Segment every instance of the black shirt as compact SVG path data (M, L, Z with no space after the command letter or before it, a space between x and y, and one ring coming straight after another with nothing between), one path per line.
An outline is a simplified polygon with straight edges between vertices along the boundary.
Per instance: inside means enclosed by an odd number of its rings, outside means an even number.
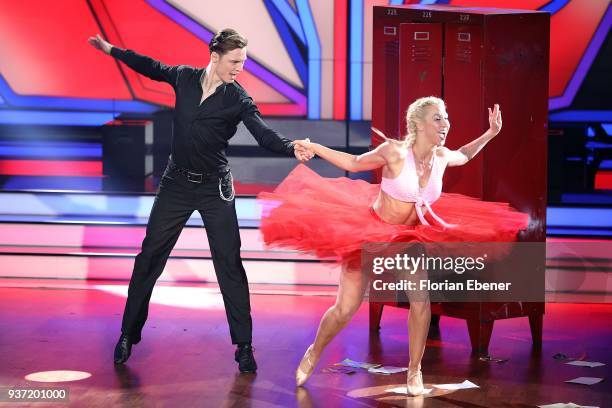
M220 84L213 94L200 104L203 91L201 82L205 69L192 67L184 65L170 66L130 50L114 47L110 50L112 56L122 61L135 71L152 79L169 83L174 89L176 97L173 124L173 132L171 146L172 159L179 166L198 172L214 172L228 164L225 152L229 139L235 135L238 124L242 121L261 146L271 151L293 157L294 149L292 142L281 136L264 122L256 105L244 89L237 82Z

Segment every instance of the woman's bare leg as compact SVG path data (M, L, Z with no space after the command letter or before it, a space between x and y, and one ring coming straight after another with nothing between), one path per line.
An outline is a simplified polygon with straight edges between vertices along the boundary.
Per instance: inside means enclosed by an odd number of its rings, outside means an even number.
M409 367L410 372L420 370L421 361L424 353L431 317L431 312L430 303L428 300L410 301L410 309L408 321L409 339L409 354L410 358Z
M313 350L314 355L320 355L329 342L348 324L361 305L368 280L367 276L358 270L353 270L343 269L340 280L336 301L334 305L325 312L322 318L316 335Z
M368 283L368 277L359 270L346 268L342 268L337 296L335 304L325 312L321 320L313 345L307 351L298 368L298 377L299 377L300 370L305 375L302 381L298 378L298 384L305 382L317 363L324 349L331 341L350 321L361 305L364 293Z
M431 317L431 309L428 292L426 291L417 291L415 292L409 292L410 309L408 321L409 341L409 361L407 381L408 392L414 395L420 395L423 391L423 383L421 371L421 361L424 354ZM415 282L423 279L427 279L427 272L423 270L417 271Z

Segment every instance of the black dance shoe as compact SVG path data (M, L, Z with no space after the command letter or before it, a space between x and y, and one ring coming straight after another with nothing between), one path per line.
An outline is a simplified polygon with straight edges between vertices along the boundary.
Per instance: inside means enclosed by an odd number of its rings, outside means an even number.
M239 365L239 371L242 373L254 373L257 369L257 365L253 353L253 349L251 344L242 344L237 347L235 354L235 360Z
M115 347L114 354L114 364L122 364L127 361L131 354L132 343L126 335L122 334L120 337L118 342Z

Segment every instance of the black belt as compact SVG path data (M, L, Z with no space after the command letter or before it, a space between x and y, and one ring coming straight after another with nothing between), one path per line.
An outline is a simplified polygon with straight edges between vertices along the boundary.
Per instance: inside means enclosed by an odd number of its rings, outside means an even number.
M224 166L219 169L215 172L203 173L194 172L188 169L177 166L172 160L169 160L168 165L170 169L186 176L189 182L198 183L204 183L202 182L217 180L227 174L230 170L229 166Z

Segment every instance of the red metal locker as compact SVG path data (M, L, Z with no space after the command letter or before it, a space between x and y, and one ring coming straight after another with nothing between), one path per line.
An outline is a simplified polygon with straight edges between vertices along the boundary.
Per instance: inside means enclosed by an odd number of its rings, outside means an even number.
M422 95L442 95L442 57L443 53L442 24L428 23L405 23L400 25L399 91L399 128L402 135L406 133L405 113L410 103Z
M379 19L373 30L373 59L372 76L373 80L372 97L376 103L372 108L376 113L376 118L372 117L372 126L380 130L388 136L396 139L399 135L399 114L400 110L397 92L399 85L399 22L384 17ZM372 145L376 147L383 142L372 134Z
M406 132L402 117L410 103L419 97L433 95L442 97L446 101L451 124L447 147L457 148L481 135L489 126L486 108L500 103L504 121L502 132L474 159L462 168L451 168L446 172L443 191L458 192L491 201L503 201L530 215L530 226L520 240L530 242L545 242L547 127L549 47L549 14L544 12L443 6L410 5L406 6L374 6L374 31L372 123L392 137L397 137L397 131ZM543 303L514 303L500 304L494 303L443 303L432 305L432 312L466 319L474 352L486 352L495 319L528 316L535 348L541 346ZM431 40L439 35L441 42L431 41L430 48L442 50L418 55L415 33L427 31ZM370 328L376 330L379 326L383 304L371 302L370 307ZM544 283L544 253L534 269L534 284ZM437 69L441 66L441 75L432 75ZM431 56L431 60L416 58L423 56ZM381 142L373 137L373 146Z
M374 6L374 16L372 106L372 125L380 129L390 137L397 137L405 132L403 118L407 106L418 97L433 95L442 97L447 103L452 128L447 143L448 148L457 148L482 134L488 127L487 107L500 103L504 120L503 131L479 155L464 167L450 169L445 176L444 191L461 193L492 201L506 201L521 211L529 213L532 220L528 232L522 237L528 241L545 241L546 188L546 148L548 91L549 13L532 11L439 6L410 5L406 6ZM435 38L434 27L440 27L442 34L441 56L435 61L436 52L431 53L432 61L410 60L416 49L414 31L430 32L430 38ZM430 75L438 65L442 66L442 75ZM373 146L380 144L380 140L373 136ZM432 40L431 49L439 47Z
M482 82L483 54L483 27L479 25L470 25L450 22L445 24L445 31L444 42L445 46L444 61L443 97L446 103L451 124L451 128L446 146L451 149L456 149L460 147L481 135L486 128L483 123L483 115L487 108L484 104L483 97L484 91ZM446 191L458 192L483 199L484 157L483 151L464 166L454 168L446 172L444 180Z

